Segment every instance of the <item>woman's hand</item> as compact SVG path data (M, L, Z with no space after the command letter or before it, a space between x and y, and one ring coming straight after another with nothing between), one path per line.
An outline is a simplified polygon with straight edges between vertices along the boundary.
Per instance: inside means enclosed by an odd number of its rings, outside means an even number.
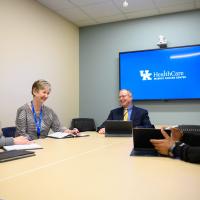
M68 129L63 132L68 133L76 135L80 132L79 131L77 128L75 128L72 130Z
M29 144L33 143L33 141L29 141L27 137L21 136L20 136L13 138L14 140L14 144L18 145L21 144Z
M79 133L79 130L77 128L73 128L75 129L71 130L74 135L75 133L75 135Z

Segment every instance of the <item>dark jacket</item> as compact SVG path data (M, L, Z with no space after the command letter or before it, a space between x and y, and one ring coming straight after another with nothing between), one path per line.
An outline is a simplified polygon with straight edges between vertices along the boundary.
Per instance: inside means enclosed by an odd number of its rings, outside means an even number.
M186 133L184 134L182 139L181 142L177 142L175 147L173 151L174 156L176 157L180 157L180 159L189 162L196 163L200 163L200 133L195 132L193 133Z
M134 106L133 105L132 113L130 119L132 122L133 127L140 127L149 128L153 127L153 126L150 121L148 114L148 111L144 109ZM111 110L109 115L107 119L108 120L123 120L124 110L124 108L122 107L120 107L113 110ZM97 131L102 128L105 128L105 122L103 122L97 129Z

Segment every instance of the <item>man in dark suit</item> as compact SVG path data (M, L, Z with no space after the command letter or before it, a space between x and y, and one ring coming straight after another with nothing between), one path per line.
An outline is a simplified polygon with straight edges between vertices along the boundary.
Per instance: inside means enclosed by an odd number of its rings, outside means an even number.
M158 152L163 155L167 155L174 158L178 157L182 160L189 162L196 163L200 163L200 136L199 132L197 132L185 133L180 130L177 128L171 128L171 133L172 131L171 137L162 129L161 128L161 132L164 137L164 139L152 139L150 140Z
M148 128L153 127L153 126L150 121L147 110L134 106L132 102L132 95L130 91L126 90L120 90L119 95L119 100L121 107L115 109L110 111L110 113L107 119L108 120L127 120L132 121L133 128L134 127L143 127ZM105 133L105 122L97 129L98 133L103 134Z

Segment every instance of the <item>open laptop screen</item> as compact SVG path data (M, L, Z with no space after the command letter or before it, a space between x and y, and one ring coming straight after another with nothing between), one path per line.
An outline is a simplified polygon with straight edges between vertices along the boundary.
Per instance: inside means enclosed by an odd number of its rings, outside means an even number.
M132 136L132 122L130 121L114 120L107 120L105 123L105 136Z
M150 143L150 139L162 139L164 138L162 134L161 135L161 131L160 129L146 128L134 128L133 131L133 138L134 148L136 149L141 148L145 148L154 149L154 148L151 142ZM167 133L170 134L170 130L167 130Z
M164 138L162 134L160 129L146 128L134 128L133 131L133 141L134 147L130 155L152 155L154 156L159 155L150 141L150 139L162 139ZM170 135L170 130L165 131Z

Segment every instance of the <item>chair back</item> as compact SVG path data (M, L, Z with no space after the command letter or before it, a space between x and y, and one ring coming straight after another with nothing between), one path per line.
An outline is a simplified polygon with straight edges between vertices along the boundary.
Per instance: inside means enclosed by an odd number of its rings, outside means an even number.
M16 127L14 126L12 127L8 127L2 128L3 136L8 137L15 137L16 129Z
M94 120L95 119L89 118L76 118L72 119L71 125L71 129L76 128L81 132L88 131L96 131L96 126Z

